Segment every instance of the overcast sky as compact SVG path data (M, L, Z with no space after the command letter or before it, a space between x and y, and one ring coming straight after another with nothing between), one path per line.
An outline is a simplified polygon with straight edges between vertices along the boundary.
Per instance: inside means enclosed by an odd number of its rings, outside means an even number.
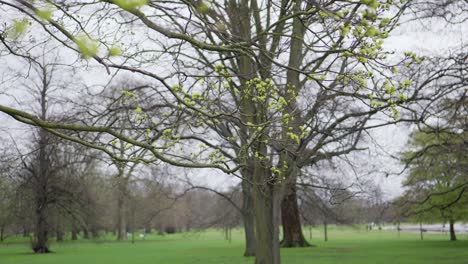
M415 52L419 55L429 55L433 54L442 55L456 49L460 49L468 40L467 32L468 24L450 25L438 19L427 19L427 20L409 23L405 24L392 33L390 37L386 40L384 47L389 50L399 53L406 51L411 51ZM391 175L388 177L383 177L381 173L372 176L374 181L381 184L387 198L391 198L401 193L401 184L402 176L396 176L392 174L402 169L397 160L391 159L388 155L395 155L404 148L411 127L405 126L393 126L379 129L372 132L374 138L381 147L375 147L371 146L370 154L361 157L368 162L364 166L379 167L382 171L386 171ZM217 187L222 188L237 183L236 179L218 172L207 170L198 170L189 172L197 184L206 184L212 187ZM30 129L16 122L3 114L0 114L0 131L2 140L8 140L8 134L12 134L24 140ZM108 79L108 77L103 67L92 71L82 71L83 79L88 81L88 85ZM16 105L10 96L1 95L8 88L10 92L15 89L14 95L21 97L20 89L12 87L11 83L0 81L0 103L11 106ZM18 65L15 58L10 56L7 63L1 65ZM3 68L3 76L5 76L5 68ZM100 75L102 78L93 78ZM90 73L94 77L90 78ZM6 77L2 79L7 81Z

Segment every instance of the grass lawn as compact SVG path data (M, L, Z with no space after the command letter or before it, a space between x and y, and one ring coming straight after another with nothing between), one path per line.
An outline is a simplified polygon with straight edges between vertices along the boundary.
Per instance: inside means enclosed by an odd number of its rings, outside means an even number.
M223 239L221 231L212 230L204 232L199 232L160 236L153 234L144 240L137 238L135 244L128 242L116 242L110 237L101 238L96 240L88 240L68 241L60 243L51 243L51 249L56 253L41 255L31 253L28 243L19 237L11 237L4 242L0 244L0 264L154 264L176 264L180 263L207 264L231 264L254 263L254 258L246 258L242 256L243 250L242 230L233 230L233 240L229 242ZM397 235L396 231L386 231L376 230L369 232L362 230L348 228L332 227L329 231L329 241L324 243L321 229L315 228L312 232L314 247L295 249L282 249L281 253L283 262L287 264L333 264L347 263L352 264L414 264L418 263L425 264L437 263L458 264L468 264L468 235L458 235L459 241L454 242L448 241L448 235L436 234L424 234L424 241L420 240L418 233L401 232L401 237ZM304 231L309 236L309 229Z

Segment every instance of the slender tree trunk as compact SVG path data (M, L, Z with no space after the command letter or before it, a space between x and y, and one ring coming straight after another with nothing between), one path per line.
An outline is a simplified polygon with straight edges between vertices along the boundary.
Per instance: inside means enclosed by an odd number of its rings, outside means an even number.
M56 241L59 242L63 242L64 240L64 232L61 230L56 230Z
M420 239L423 240L423 232L422 223L420 220Z
M400 225L400 221L398 221L397 229L398 233L398 238L400 238L400 232L401 230Z
M281 205L281 215L283 231L283 239L281 242L281 247L306 247L311 245L306 241L303 235L302 228L298 206L297 202L297 198L295 180L290 183L286 186L286 193L282 200Z
M328 239L328 234L327 221L325 220L323 224L324 226L324 241L326 241L327 243Z
M268 182L271 177L269 170L261 164L256 167L254 173L255 183L265 183L253 185L255 218L256 226L256 257L255 264L280 264L279 233L279 216L280 210L277 187L273 183Z
M87 227L83 228L83 238L85 239L89 239L89 233L87 228L85 228Z
M152 232L152 228L150 223L146 225L145 230L145 234L151 234ZM189 229L186 230L189 231Z
M455 241L457 240L454 226L455 222L455 221L451 219L450 221L449 219L450 231L450 239L451 241Z
M309 225L309 238L311 241L313 237L312 230L312 225Z
M121 241L122 240L127 240L127 232L126 205L125 196L126 198L127 182L125 177L124 164L117 164L119 172L117 176L117 233L117 240ZM123 158L124 152L123 144L121 144L121 155Z
M29 237L29 232L30 234L28 227L27 228L25 224L23 227L23 237Z
M5 228L3 224L1 225L0 226L0 242L3 242L4 240L4 232Z
M124 202L124 198L119 193L118 202L118 206L117 211L118 209L117 216L117 240L127 240L126 224Z
M72 228L71 233L71 240L77 240L78 239L77 236L77 232L75 228Z
M242 212L243 221L245 237L246 244L245 245L245 249L244 256L255 256L255 224L253 208L252 185L246 179L252 179L251 173L244 169L242 174L244 178L242 182L242 193L243 197Z
M90 230L93 238L98 238L99 236L99 235L98 231L96 227L92 226Z

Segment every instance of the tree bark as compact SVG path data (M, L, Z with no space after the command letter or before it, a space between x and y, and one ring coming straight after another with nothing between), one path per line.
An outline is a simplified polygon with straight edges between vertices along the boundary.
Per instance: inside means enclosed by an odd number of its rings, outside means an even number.
M242 182L242 192L243 198L242 213L243 221L245 236L245 249L244 256L255 256L255 224L253 208L252 186L246 179L252 179L251 173L249 173L245 169L242 174L244 178Z
M127 187L127 182L125 178L125 168L123 164L117 163L118 170L119 172L117 176L117 234L117 240L121 241L122 240L127 240L127 231L126 206L126 202L125 202ZM121 157L123 157L125 152L124 153L123 143L121 143Z
M423 232L422 223L420 220L420 239L423 240Z
M449 220L450 230L450 239L451 241L455 241L457 240L454 226L455 222L454 220Z
M47 137L46 132L41 130L39 133L39 154L38 158L39 166L36 172L36 180L35 197L36 195L35 214L36 218L35 239L33 246L34 253L49 253L50 251L48 248L48 201L48 169L47 150L46 152L47 144ZM45 99L42 97L43 103L45 103ZM45 113L43 113L43 117L45 117Z
M126 221L125 216L124 199L121 194L119 194L118 201L118 206L117 211L118 209L117 215L118 213L117 220L117 240L127 240Z
M64 240L64 232L61 230L56 230L56 241L59 242L63 242Z
M89 233L87 228L85 228L87 227L83 228L83 239L89 239Z
M279 212L280 214L279 201L277 187L274 183L270 182L271 176L271 172L261 164L255 167L254 176L256 178L255 183L265 183L253 185L255 218L256 238L256 257L255 264L280 264L279 231Z
M36 223L35 238L35 242L33 246L34 253L49 253L50 251L48 248L48 215L45 195L41 194L37 197L36 212Z
M28 228L29 227L23 226L23 237L29 237L30 232Z
M0 242L3 242L4 240L4 228L5 230L4 225L0 225Z
M327 242L328 240L328 234L327 223L325 220L323 224L324 226L324 241Z
M306 247L311 245L306 241L303 235L302 228L298 206L297 202L297 198L295 181L288 184L286 188L286 193L282 200L281 205L281 215L283 231L283 239L281 242L281 247Z
M49 217L48 212L49 202L48 198L49 188L49 161L48 157L50 156L48 152L49 136L45 130L41 129L38 132L39 145L38 143L39 150L37 160L38 166L34 173L36 181L34 190L35 194L35 213L36 219L35 240L33 246L34 253L49 253L48 244L48 223ZM40 93L41 112L40 116L41 120L47 120L47 93L49 85L47 67L43 66L42 69L42 85Z
M71 231L71 240L77 240L78 239L77 236L77 232L75 228L74 227Z
M92 226L90 230L93 238L97 238L99 237L99 233L96 227Z
M284 151L281 155L282 164L287 164L288 168L286 174L287 180L283 199L281 203L281 208L283 231L284 236L280 246L285 247L303 247L310 246L303 235L297 201L296 190L296 184L298 173L297 157L291 154L296 152L296 142L289 137L288 133L293 132L296 136L301 134L299 118L287 122L290 129L284 129L283 134L283 138L287 144L285 146L288 151ZM299 93L301 88L300 75L298 71L293 69L299 69L302 63L304 57L302 52L304 43L304 37L305 27L299 16L293 18L291 43L290 48L288 66L289 67L286 78L288 89L292 89L295 93ZM285 109L285 116L299 116L296 97L287 91L284 98L289 102ZM300 0L295 0L294 12L300 12L302 3Z

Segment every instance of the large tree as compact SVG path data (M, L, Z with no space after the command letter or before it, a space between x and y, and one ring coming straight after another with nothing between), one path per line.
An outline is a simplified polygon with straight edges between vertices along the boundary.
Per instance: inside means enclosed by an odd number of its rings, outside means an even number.
M397 24L403 5L400 1L360 0L295 1L289 0L259 2L254 0L210 2L198 1L164 2L154 1L87 1L42 1L0 1L4 10L15 10L34 21L63 45L100 64L110 73L115 70L132 72L151 80L157 95L163 95L170 104L192 118L186 120L183 126L158 131L156 124L142 127L155 140L140 140L112 125L69 124L43 121L32 115L7 106L0 106L0 110L22 122L43 127L52 133L103 151L119 162L129 160L113 154L106 142L89 142L80 137L67 136L62 130L102 133L137 147L147 149L159 160L178 166L197 168L210 167L232 174L241 168L239 175L243 181L246 208L250 223L255 222L256 238L256 263L279 263L279 240L280 202L285 195L283 215L297 216L295 186L298 173L302 167L356 150L363 130L376 125L368 123L376 113L383 111L398 119L397 105L411 99L417 99L417 91L407 89L412 83L406 80L400 83L390 77L395 74L398 64L386 62L387 54L383 49L383 41ZM284 218L284 224L296 228L286 229L285 245L304 244L298 217ZM15 20L10 31L17 35L24 32L25 24L20 20ZM183 151L184 147L193 146L193 139L203 143L199 151ZM407 53L404 59L407 63L420 62L415 54ZM4 45L14 51L11 43L3 40ZM135 160L149 161L143 157ZM173 141L170 145L161 142Z

